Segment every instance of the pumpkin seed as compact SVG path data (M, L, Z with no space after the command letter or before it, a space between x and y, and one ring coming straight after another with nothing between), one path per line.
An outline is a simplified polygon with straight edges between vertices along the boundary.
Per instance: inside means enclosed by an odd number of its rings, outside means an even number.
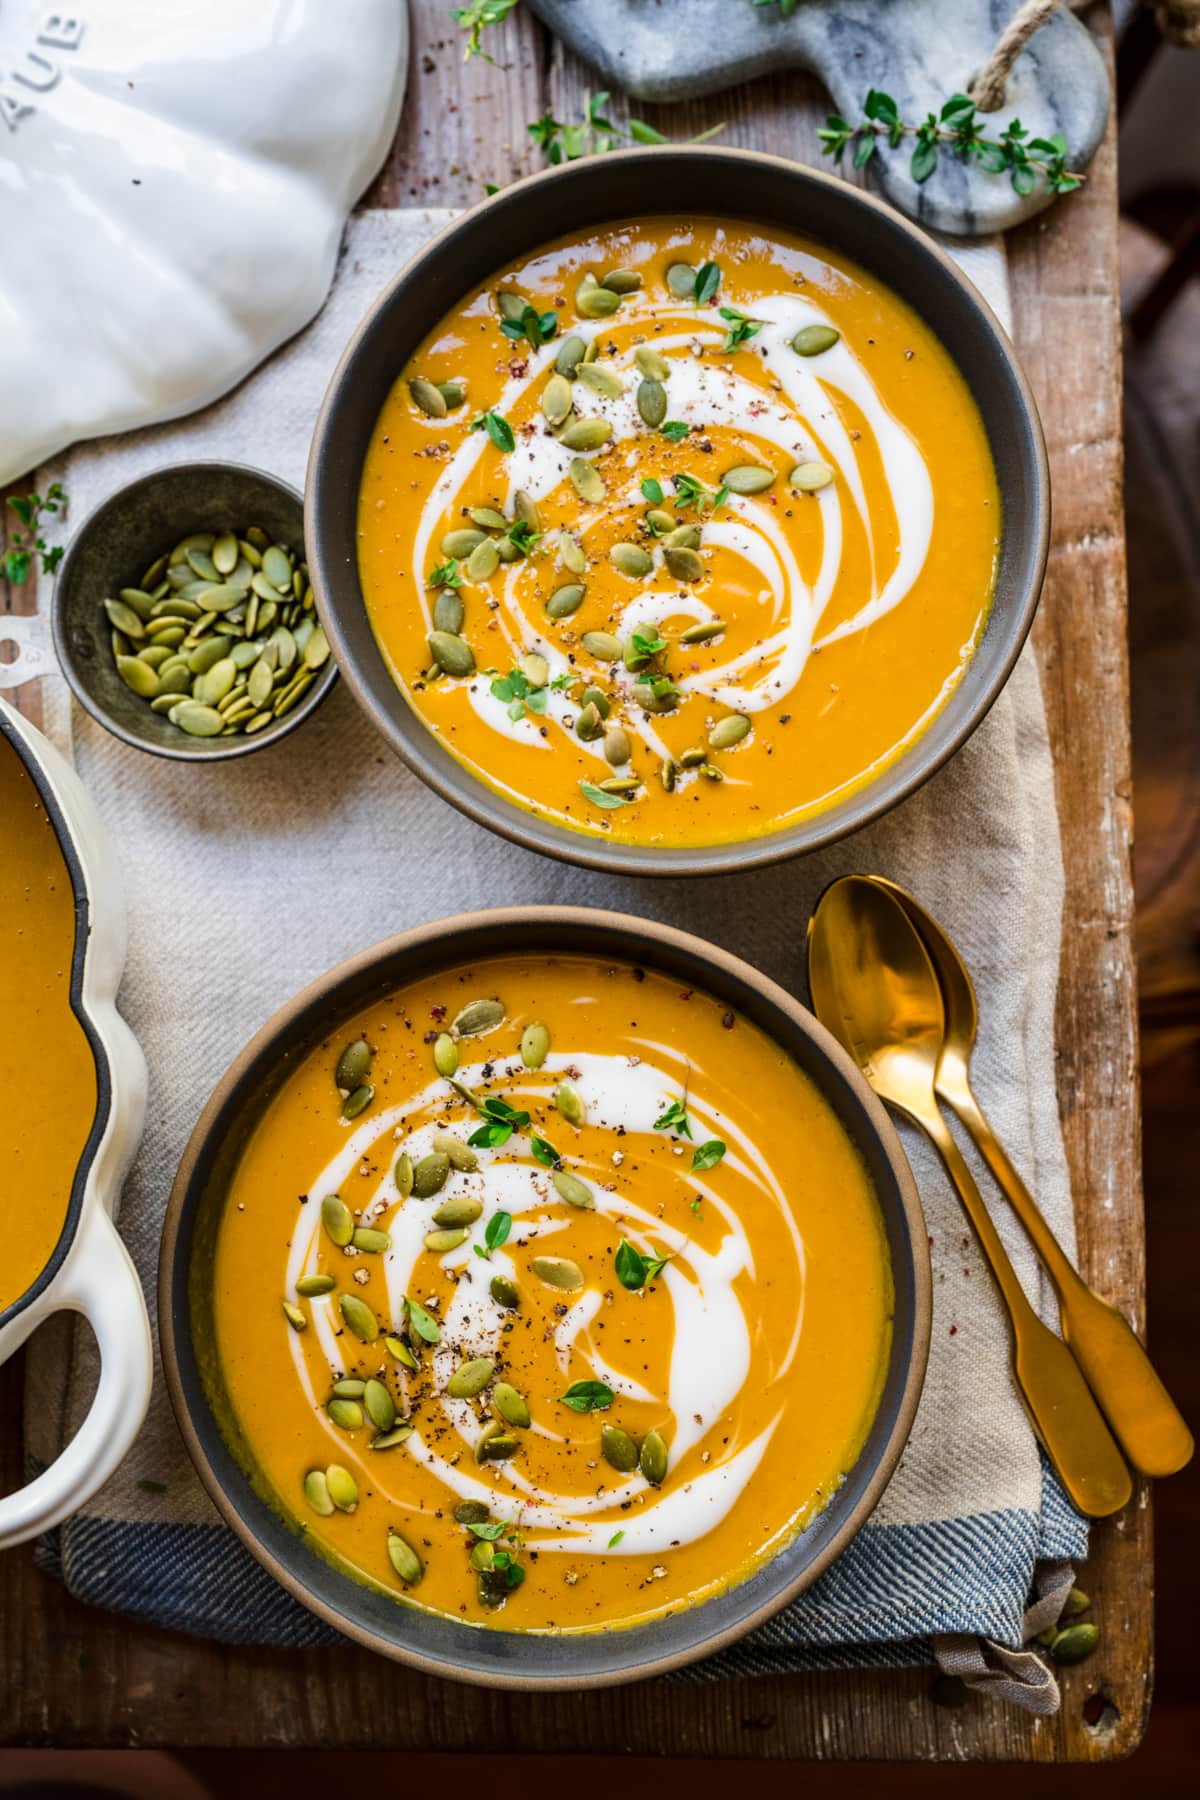
M501 1307L511 1310L518 1309L520 1302L520 1293L517 1284L506 1276L498 1274L489 1282L489 1291L492 1298Z
M481 1357L464 1361L449 1379L445 1391L450 1398L469 1399L477 1397L492 1379L495 1371L494 1362L489 1358Z
M519 1452L521 1446L518 1439L508 1433L500 1421L492 1421L484 1430L476 1446L476 1461L481 1462L506 1460Z
M413 1170L412 1192L419 1199L429 1198L440 1191L449 1175L450 1161L445 1152L435 1151L427 1154L416 1163Z
M634 1439L622 1428L612 1425L604 1425L601 1431L601 1448L602 1454L611 1467L623 1473L629 1473L638 1467L639 1453Z
M476 547L486 541L486 532L477 528L457 528L445 534L440 543L440 548L443 555L450 559L461 560L468 558Z
M351 1242L353 1247L366 1254L381 1254L390 1248L390 1236L387 1231L365 1226L361 1226L355 1229Z
M583 1272L575 1262L567 1258L544 1257L534 1257L531 1263L532 1271L546 1284L562 1291L577 1291L584 1286Z
M707 761L707 754L704 749L694 748L682 753L679 760L681 768L688 770L700 767Z
M650 1430L643 1439L638 1459L640 1470L647 1482L654 1486L661 1486L666 1477L668 1465L668 1453L666 1444L661 1435L655 1430Z
M224 635L218 635L208 639L189 653L187 660L188 667L193 674L201 674L206 672L227 654L232 646L232 639Z
M488 531L496 530L501 531L507 530L509 522L503 513L488 507L480 507L470 509L469 515L475 524Z
M409 381L408 386L412 402L424 413L431 418L440 419L447 417L448 408L445 398L434 384L422 378L414 378Z
M563 566L569 572L576 575L582 575L587 569L587 559L582 547L570 532L565 529L559 533L559 556ZM592 474L597 473L586 464L580 465ZM601 480L600 485L603 495L603 484Z
M668 380L671 370L671 365L668 360L648 345L640 345L635 351L635 363L640 373L645 377L663 384Z
M117 671L125 685L141 698L149 700L154 698L158 691L158 677L154 668L136 656L117 656L116 661ZM164 655L169 653L164 648Z
M217 706L229 694L237 678L237 670L231 658L220 658L193 686L193 695L202 705Z
M449 410L456 410L464 404L468 393L468 381L461 379L453 379L436 384Z
M498 290L496 297L497 309L502 320L510 322L520 322L527 303L523 296L508 290Z
M477 1597L481 1605L490 1610L496 1610L504 1606L509 1596L509 1591L506 1576L503 1572L488 1570L477 1575Z
M690 646L705 643L721 635L727 628L722 620L712 620L695 624L681 632L678 641L681 646Z
M478 1169L478 1158L474 1149L456 1134L449 1132L440 1132L435 1134L432 1140L432 1149L445 1153L449 1158L452 1167L461 1171L472 1172ZM435 1215L438 1223L464 1223L468 1220L444 1220Z
M282 1304L282 1311L290 1326L297 1332L305 1330L308 1322L305 1314L302 1309L285 1300Z
M653 571L653 557L638 545L626 542L619 542L612 546L609 553L610 561L617 570L631 579L643 578Z
M605 484L597 469L578 456L569 464L568 475L580 498L589 503L595 504L600 502L605 498L607 491Z
M405 1368L414 1371L420 1367L418 1360L409 1346L400 1339L389 1334L384 1341L388 1354L395 1360L399 1361Z
M792 347L797 354L803 357L811 357L827 351L840 341L840 332L831 326L818 324L805 327L798 331L792 341Z
M458 1524L466 1525L486 1522L490 1517L490 1510L486 1503L473 1499L463 1499L453 1507L453 1517Z
M580 335L571 334L561 341L553 364L557 375L573 379L587 352L588 344Z
M318 1516L327 1517L332 1516L336 1508L330 1496L325 1472L320 1470L311 1470L305 1476L303 1486L305 1497L309 1506Z
M788 477L789 485L804 492L815 492L827 487L834 479L833 470L821 461L811 460L794 466Z
M474 655L469 644L458 635L442 630L433 630L427 641L431 656L439 668L452 677L465 678L474 673L476 665Z
M584 1181L568 1171L561 1169L554 1169L551 1174L551 1181L560 1197L568 1204L579 1209L595 1209L595 1200L592 1191Z
M670 793L675 790L677 779L677 770L675 762L668 757L660 767L660 781L664 791Z
M604 732L604 753L606 761L613 767L620 767L629 762L631 757L631 742L627 732L620 725L610 724Z
M622 653L622 646L620 640L612 634L601 631L591 631L583 634L581 640L582 648L598 660L610 663L620 660Z
M455 1040L447 1033L443 1032L436 1039L433 1050L433 1060L436 1071L442 1076L448 1078L456 1072L459 1062L459 1052Z
M645 515L645 521L648 528L655 537L665 537L674 527L674 517L663 509L649 509Z
M149 621L153 613L155 602L149 593L137 588L123 588L119 590L119 600L131 608L143 621Z
M644 682L634 683L631 693L632 700L644 710L651 713L666 713L674 710L678 703L678 694L674 692L657 692L651 684Z
M561 1115L570 1123L578 1128L583 1126L586 1116L585 1105L576 1087L571 1082L563 1082L554 1092L554 1104Z
M510 534L495 541L494 545L499 561L506 564L511 564L520 560L524 553L516 542L514 542Z
M373 1311L355 1295L344 1294L339 1296L338 1304L344 1321L349 1330L363 1343L375 1342L379 1334L378 1322Z
M1064 1665L1073 1665L1084 1661L1094 1653L1099 1643L1100 1635L1098 1627L1092 1623L1082 1622L1070 1625L1058 1633L1051 1648L1051 1653L1055 1662Z
M1087 1593L1075 1587L1072 1587L1063 1606L1061 1618L1066 1619L1075 1618L1090 1608L1090 1598Z
M515 520L526 525L533 533L541 534L541 519L536 503L524 489L517 489L513 496L513 509Z
M417 1553L403 1536L389 1529L387 1544L389 1559L396 1573L405 1584L410 1586L419 1583L423 1574L423 1565Z
M273 690L275 672L265 659L259 658L250 671L247 683L247 693L256 711L265 705Z
M317 1297L327 1294L333 1290L336 1284L332 1276L325 1274L317 1274L298 1279L295 1285L297 1294L303 1297Z
M206 612L226 613L240 605L247 597L246 588L230 584L222 584L214 586L208 586L193 596ZM255 574L251 585L263 583L263 576ZM264 597L269 598L277 597L269 591Z
M694 297L696 276L696 271L692 266L685 263L674 263L666 269L666 284L670 293L677 299L690 299Z
M411 1156L406 1152L402 1152L398 1157L394 1168L393 1177L398 1191L402 1198L406 1198L412 1193L414 1184L414 1168Z
M262 571L270 582L281 592L285 592L290 588L292 580L292 567L290 558L279 545L272 545L263 552L262 561Z
M368 1446L371 1451L384 1451L397 1446L413 1435L413 1425L404 1422L387 1431L377 1433Z
M439 1255L451 1252L459 1247L468 1239L469 1232L464 1228L434 1230L426 1234L423 1240L425 1249L432 1254Z
M112 626L123 633L128 639L135 642L143 639L145 635L145 624L136 611L126 603L120 600L106 599L103 603L105 611Z
M611 317L620 307L620 296L610 289L602 287L591 274L586 274L575 291L575 309L583 318L596 319Z
M181 695L181 689L178 681L173 681L171 686L168 690L157 695L150 703L151 709L157 713L169 713L179 702ZM184 683L185 687L190 684Z
M664 558L668 571L675 579L689 583L701 580L705 573L705 567L698 553L693 549L672 546L664 549Z
M702 541L699 527L692 522L674 528L663 537L664 549L688 548L697 549Z
M716 750L728 749L743 741L751 732L751 720L744 715L732 713L720 720L708 734L708 742L711 749Z
M360 1429L364 1421L363 1409L358 1402L350 1399L334 1398L329 1401L326 1409L331 1422L342 1430L350 1431Z
M601 735L603 723L598 709L592 701L583 706L576 719L575 732L582 741L593 741Z
M457 1015L451 1026L452 1033L459 1038L486 1033L502 1023L506 1015L504 1004L496 998L481 998L468 1003Z
M580 698L580 705L584 707L593 705L602 720L607 719L611 711L611 703L609 698L602 689L593 684L589 684L584 690Z
M342 1465L330 1464L325 1471L325 1478L328 1495L336 1508L347 1513L353 1513L357 1507L359 1496L357 1484L351 1474Z
M468 1196L458 1196L445 1201L432 1215L434 1224L440 1227L461 1227L475 1223L482 1214L482 1202L476 1198Z
M531 1069L541 1068L544 1064L550 1048L551 1039L549 1029L538 1020L527 1025L520 1040L520 1056L525 1067Z
M433 624L436 631L456 637L460 634L465 620L465 608L463 600L456 590L444 587L438 592L433 609ZM494 551L494 546L489 546Z
M224 729L224 721L220 713L213 707L185 700L173 708L168 716L189 735L199 737L214 737Z
M597 417L575 419L560 432L560 441L565 448L576 451L595 451L608 442L612 435L612 425L608 420Z
M385 1432L390 1431L396 1420L397 1410L392 1394L383 1382L376 1378L366 1380L363 1404L367 1416L377 1429Z
M543 392L541 403L542 414L553 427L562 426L571 413L573 406L573 397L570 383L564 374L556 373L551 375Z
M347 1120L355 1119L369 1106L374 1097L374 1087L369 1084L363 1084L356 1089L345 1099L342 1109L342 1117Z
M640 780L632 776L608 778L598 783L600 791L611 794L630 795L636 792L641 786Z
M372 1052L365 1039L360 1037L346 1045L340 1054L335 1071L335 1086L345 1094L361 1086L369 1074L372 1060Z
M722 477L723 484L733 492L742 495L751 495L766 491L774 484L775 472L766 466L755 464L741 464L728 469Z
M528 1428L531 1422L530 1409L524 1397L508 1383L500 1382L495 1385L492 1395L492 1403L496 1412L505 1423L521 1429Z
M562 620L574 614L583 602L586 590L582 583L568 583L557 588L547 601L545 610L548 618L554 620Z
M577 370L577 379L583 385L607 398L619 398L624 392L624 383L615 370L605 363L596 361L582 363ZM575 447L584 448L589 447L581 444Z
M660 426L666 418L668 403L666 390L660 381L648 376L640 382L637 390L636 401L638 412L644 423L653 428Z
M355 1378L342 1378L333 1384L331 1392L332 1396L351 1399L361 1399L365 1393L366 1385L365 1379Z
M630 294L642 288L642 277L640 273L627 269L614 269L602 278L600 285L621 296Z

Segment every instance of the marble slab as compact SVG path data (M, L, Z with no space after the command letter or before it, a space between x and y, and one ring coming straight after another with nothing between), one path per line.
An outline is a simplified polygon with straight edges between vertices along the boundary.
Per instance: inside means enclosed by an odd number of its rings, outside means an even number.
M636 100L671 102L708 94L781 68L804 68L818 75L830 92L833 109L855 122L871 86L891 93L904 120L919 121L956 91L963 91L989 54L1020 0L802 0L790 17L749 0L528 0L534 12L598 73L598 86L621 90ZM1111 98L1107 70L1089 33L1063 6L1028 43L1011 70L1005 107L987 117L996 134L1015 117L1036 137L1062 133L1070 147L1070 167L1083 171L1103 136ZM883 144L871 161L872 180L894 204L927 226L964 236L1006 229L1049 204L1040 179L1030 196L1017 195L1006 173L992 175L943 153L936 172L921 186L909 174L912 141L893 151Z

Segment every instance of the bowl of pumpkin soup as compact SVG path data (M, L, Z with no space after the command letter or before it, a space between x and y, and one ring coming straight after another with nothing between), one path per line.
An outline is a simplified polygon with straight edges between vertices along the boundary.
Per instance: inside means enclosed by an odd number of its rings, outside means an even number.
M85 1314L95 1336L101 1372L89 1412L58 1458L16 1491L0 1494L0 1550L48 1530L77 1509L113 1474L138 1434L150 1396L152 1355L148 1320L137 1274L112 1221L124 1175L141 1133L147 1077L141 1051L114 1004L125 953L125 913L116 856L95 809L72 768L28 720L0 700L0 815L5 827L0 882L0 1363L17 1350L46 1318L60 1310Z
M617 915L567 908L522 908L464 916L403 934L332 970L262 1029L216 1089L189 1144L169 1203L160 1274L160 1331L170 1393L199 1474L232 1528L287 1590L342 1633L430 1672L495 1685L575 1686L636 1678L693 1661L754 1628L812 1583L864 1523L907 1439L923 1378L929 1327L928 1248L918 1200L896 1134L858 1072L807 1011L744 963L682 932Z
M306 497L307 553L324 630L359 702L394 749L455 806L525 845L594 867L660 875L742 869L822 845L890 808L943 762L980 721L1008 676L1032 619L1044 568L1048 518L1047 470L1036 409L1006 337L969 281L913 224L833 176L747 152L665 147L584 161L518 183L455 222L394 280L354 336L330 385L313 441Z

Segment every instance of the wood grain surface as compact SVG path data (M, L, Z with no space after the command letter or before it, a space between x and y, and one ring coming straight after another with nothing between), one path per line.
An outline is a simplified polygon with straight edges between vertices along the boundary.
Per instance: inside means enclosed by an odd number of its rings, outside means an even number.
M34 1569L28 1549L0 1556L0 1744L389 1747L488 1752L616 1752L697 1757L1097 1761L1127 1754L1141 1740L1151 1696L1152 1516L1144 1488L1122 1516L1096 1529L1085 1580L1103 1636L1098 1657L1063 1676L1064 1708L1050 1721L972 1698L958 1710L935 1704L930 1671L836 1673L710 1684L656 1683L582 1695L510 1697L434 1682L352 1647L300 1653L219 1647L80 1606ZM1131 869L1131 813L1120 424L1121 347L1116 260L1115 140L1111 131L1083 190L1010 238L1016 340L1042 407L1054 483L1054 532L1049 572L1036 630L1053 747L1068 885L1058 1012L1058 1090L1072 1175L1084 1274L1141 1326L1144 1283ZM521 11L490 37L498 64L461 64L461 44L440 0L415 0L409 93L394 153L364 205L464 205L540 163L525 126L547 109L561 119L577 116L588 74ZM679 138L725 120L723 140L814 162L825 100L813 81L787 74L681 109L643 109L655 125ZM21 1473L19 1367L0 1372L0 1488L16 1485ZM1107 8L1095 7L1090 26L1109 50ZM656 197L669 207L703 207L703 194ZM17 590L7 604L24 611L27 597Z

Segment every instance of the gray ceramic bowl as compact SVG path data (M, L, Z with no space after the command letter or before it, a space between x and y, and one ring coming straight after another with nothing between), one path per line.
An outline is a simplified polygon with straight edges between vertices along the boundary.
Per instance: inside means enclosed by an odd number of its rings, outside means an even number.
M1049 529L1048 471L1037 408L1006 336L979 294L941 250L900 214L837 177L768 156L717 147L669 147L620 152L573 163L517 183L457 220L426 247L385 290L350 342L329 387L312 442L306 497L308 558L324 628L355 697L390 746L437 791L474 819L527 846L592 868L644 875L703 874L752 868L827 844L886 812L938 769L978 725L1004 686L1032 622L1043 578ZM364 456L384 398L417 345L464 292L513 258L557 236L598 224L665 210L655 197L695 195L703 213L740 217L801 233L851 257L915 308L960 366L981 410L997 472L1004 520L995 595L984 637L958 686L929 728L873 782L822 813L775 834L709 847L631 846L584 835L527 812L478 781L430 732L397 688L369 624L358 576L356 530L358 491Z
M192 738L130 691L117 672L102 600L139 583L149 562L189 532L256 525L299 554L303 547L303 500L295 489L268 473L230 462L198 462L165 467L136 479L101 503L74 533L55 584L51 618L56 653L75 695L90 714L122 741L161 756L189 761L220 761L248 754L288 734L317 708L336 679L335 661L329 659L305 697L279 720L251 736Z
M186 1149L168 1204L158 1282L160 1341L168 1387L184 1437L202 1480L228 1523L267 1570L302 1603L353 1640L433 1674L486 1685L571 1689L643 1678L709 1655L764 1622L812 1583L855 1535L880 1497L907 1442L923 1382L930 1330L930 1263L921 1205L894 1128L860 1073L824 1028L792 997L742 961L692 936L656 923L588 909L527 907L469 914L416 929L367 950L314 983L267 1023L232 1065L207 1104ZM252 1454L238 1432L213 1350L212 1269L217 1228L230 1175L262 1112L298 1061L368 1002L418 976L488 956L526 952L549 955L573 952L661 969L682 985L704 989L762 1028L792 1056L831 1104L864 1159L877 1191L892 1261L895 1295L893 1341L878 1411L860 1455L824 1512L752 1577L691 1609L629 1629L559 1636L481 1629L366 1588L310 1550L255 1476Z

